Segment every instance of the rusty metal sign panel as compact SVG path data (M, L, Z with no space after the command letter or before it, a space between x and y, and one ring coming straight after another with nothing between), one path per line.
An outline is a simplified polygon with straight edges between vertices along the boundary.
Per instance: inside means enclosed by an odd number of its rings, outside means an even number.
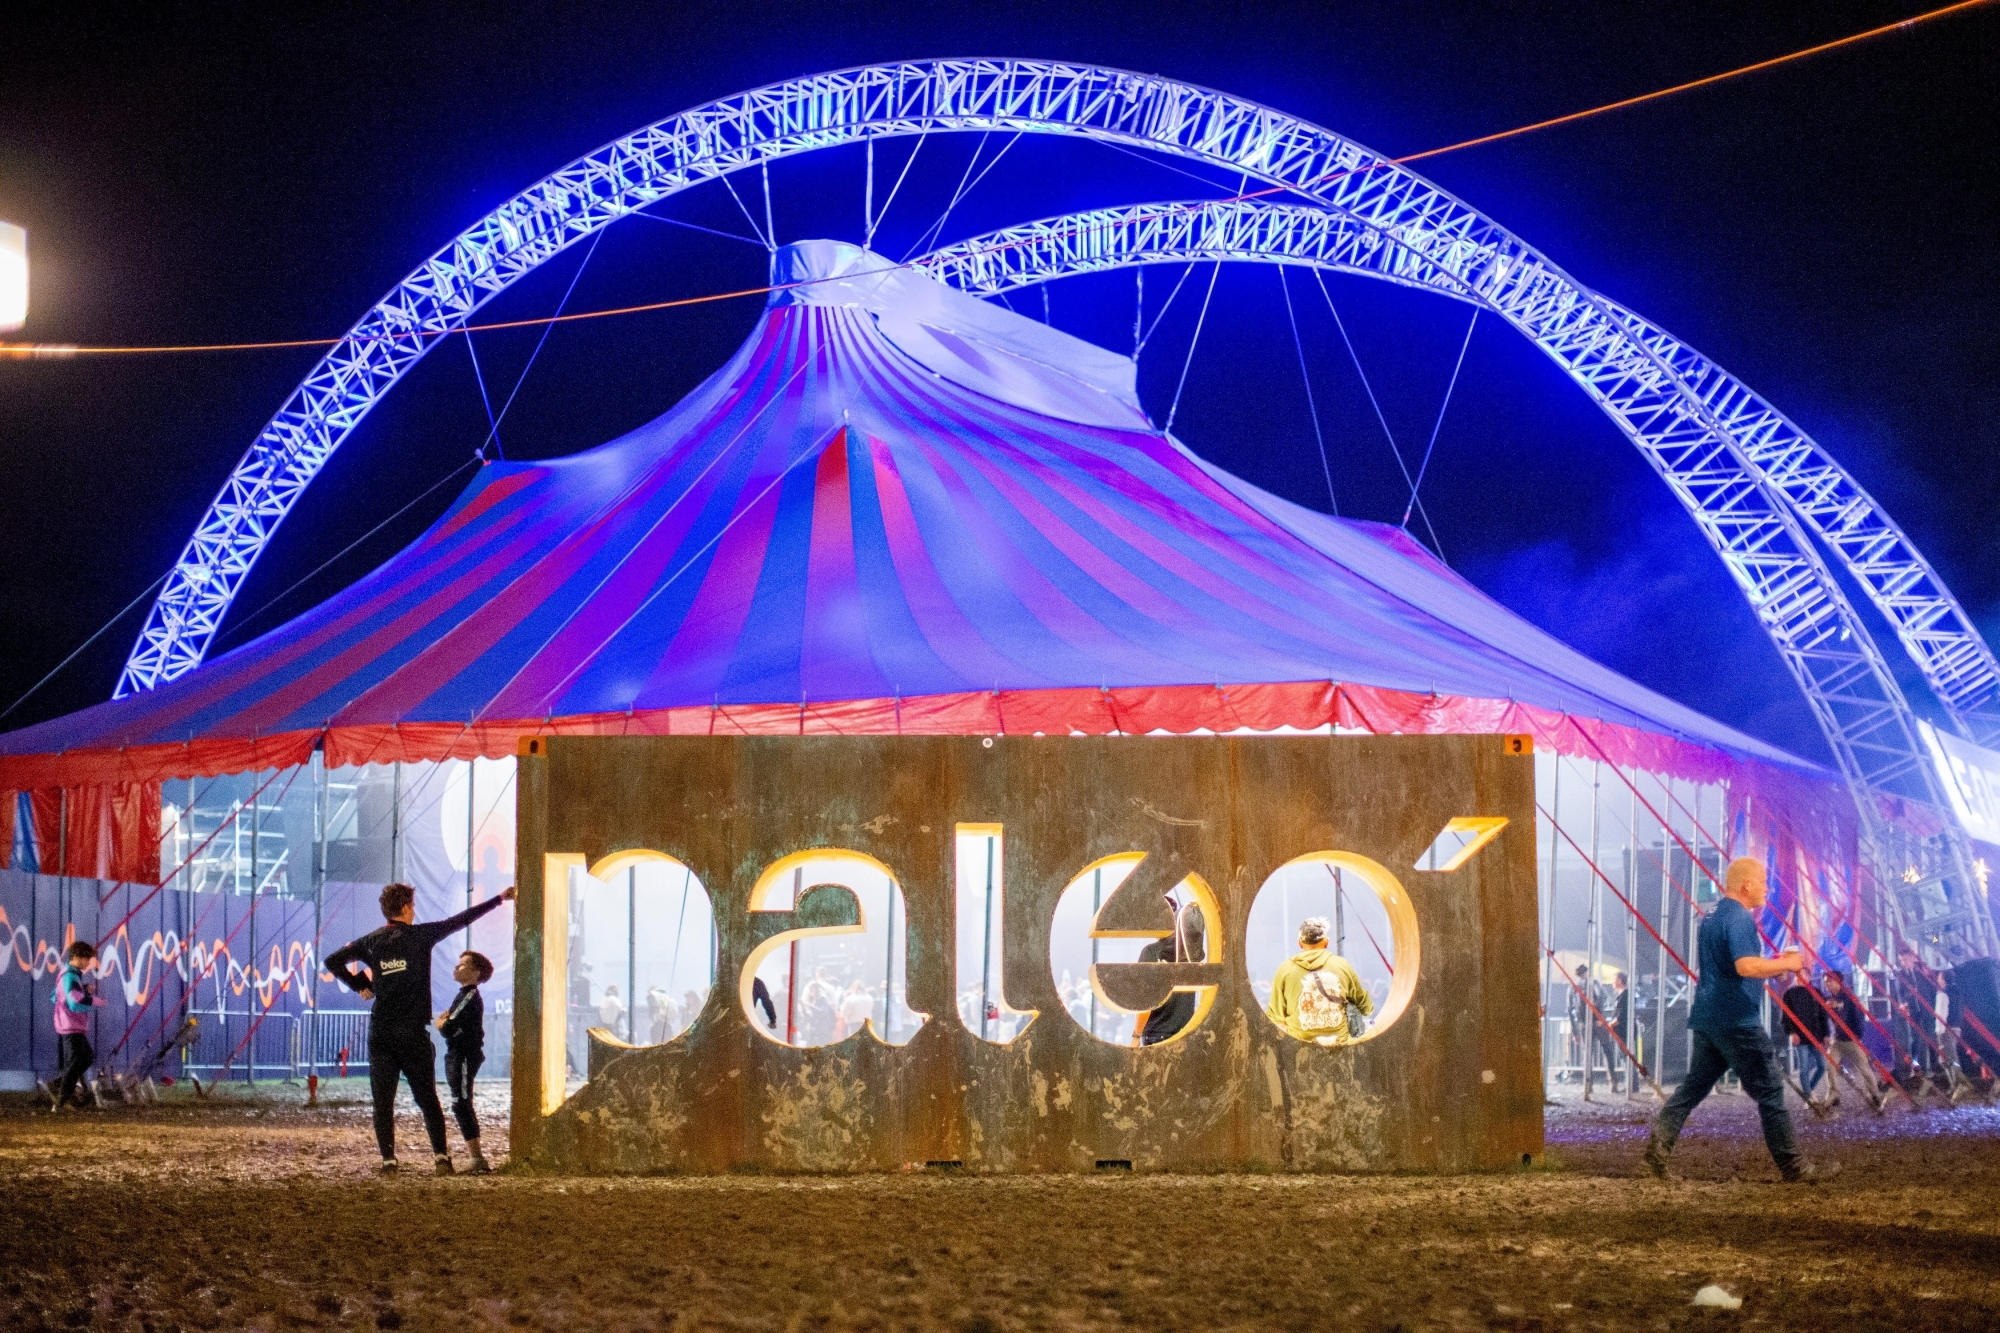
M512 1142L517 1159L551 1168L599 1172L872 1171L941 1164L997 1172L1132 1170L1465 1171L1513 1167L1543 1150L1536 973L1533 762L1496 737L553 737L523 741L519 774L519 886ZM629 958L656 947L639 926L642 868L680 887L679 958L700 951L709 982L671 1022L655 985L645 999L588 974L575 933L580 889L630 896ZM1336 893L1326 949L1354 961L1345 973L1295 939L1309 905ZM713 920L707 946L685 944L691 885L704 892ZM809 962L831 951L880 961L873 981ZM1370 1016L1342 1006L1344 976L1369 992ZM1166 1040L1133 1044L1152 1016Z

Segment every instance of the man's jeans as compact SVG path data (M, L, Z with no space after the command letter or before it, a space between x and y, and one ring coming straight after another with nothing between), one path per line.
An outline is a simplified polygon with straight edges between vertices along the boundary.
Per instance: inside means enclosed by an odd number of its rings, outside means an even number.
M1808 1095L1812 1095L1825 1072L1825 1062L1821 1052L1808 1041L1801 1040L1793 1049L1796 1053L1800 1085Z
M1671 1151L1689 1114L1709 1093L1725 1072L1735 1071L1746 1093L1757 1102L1766 1144L1782 1175L1790 1179L1804 1163L1796 1145L1792 1123L1783 1101L1783 1085L1768 1036L1759 1028L1740 1028L1717 1034L1690 1029L1690 1069L1653 1124L1650 1152L1662 1159Z

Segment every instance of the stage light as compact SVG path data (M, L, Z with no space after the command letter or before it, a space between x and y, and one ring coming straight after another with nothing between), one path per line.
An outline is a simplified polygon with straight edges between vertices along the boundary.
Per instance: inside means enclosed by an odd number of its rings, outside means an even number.
M17 225L0 222L0 332L17 330L24 324L28 305L27 232Z

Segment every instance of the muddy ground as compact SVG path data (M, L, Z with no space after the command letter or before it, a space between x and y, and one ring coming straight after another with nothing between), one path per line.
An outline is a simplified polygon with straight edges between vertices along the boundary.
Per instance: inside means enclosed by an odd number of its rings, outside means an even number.
M306 1111L291 1093L50 1117L16 1097L0 1108L0 1329L293 1327L670 1329L1391 1328L2000 1328L2000 1110L1970 1106L1800 1124L1810 1151L1845 1167L1832 1184L1778 1185L1747 1101L1719 1096L1695 1114L1669 1184L1642 1177L1636 1165L1650 1103L1551 1107L1549 1168L1508 1176L1444 1178L1122 1177L989 1179L921 1174L834 1179L379 1178L358 1088L334 1093L350 1103ZM1716 1281L1745 1300L1733 1315L1691 1306L1696 1289ZM406 1164L422 1165L421 1130L412 1115L400 1125ZM488 1149L505 1156L503 1107L486 1106Z

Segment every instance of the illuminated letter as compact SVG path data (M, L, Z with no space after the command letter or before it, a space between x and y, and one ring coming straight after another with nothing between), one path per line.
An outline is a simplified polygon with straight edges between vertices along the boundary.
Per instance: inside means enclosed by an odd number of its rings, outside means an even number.
M1083 868L1065 889L1050 925L1050 969L1060 991L1067 983L1071 1017L1100 1040L1114 1041L1104 1029L1105 1014L1137 1018L1130 1035L1135 1041L1145 1015L1180 991L1194 995L1195 1014L1169 1041L1177 1041L1195 1031L1206 1018L1218 989L1217 971L1224 955L1219 904L1207 882L1192 872L1164 893L1134 877L1146 854L1131 851L1104 857ZM1162 940L1175 934L1177 912L1199 912L1205 948L1200 961L1140 962L1141 943ZM1088 997L1076 993L1073 977L1080 967L1089 980ZM1091 941L1087 958L1080 951L1082 939Z
M566 1048L567 1044L570 877L572 869L582 869L587 859L579 853L551 853L544 855L541 988L541 1064L542 1112L546 1115L560 1108L566 1096Z
M788 854L764 869L751 892L748 906L750 913L796 912L817 888L828 887L844 890L854 907L854 922L783 929L762 941L749 954L739 975L739 1003L752 1028L768 1040L802 1048L834 1044L832 1037L800 1030L801 979L807 987L821 980L795 964L783 974L784 1002L778 1014L778 1032L766 1027L753 999L759 971L780 952L809 940L860 935L866 942L854 956L814 968L815 973L837 967L842 973L828 983L835 1023L847 1022L843 1006L859 985L871 999L870 1009L880 1009L881 1023L872 1011L860 1023L876 1040L897 1046L909 1042L929 1016L908 1008L896 985L907 918L901 887L887 866L864 853L827 848ZM865 899L881 899L881 926L871 929ZM872 1004L872 977L883 977L883 997L879 1006ZM852 1027L836 1040L846 1040L858 1033ZM775 1005L778 986L769 986Z
M1005 981L1005 891L1004 836L1001 824L957 824L955 850L955 922L958 996L957 1007L962 1023L976 1037L994 1044L1007 1044L1027 1030L1039 1011L1014 1009L1007 1003Z
M1388 868L1365 856L1347 851L1320 851L1297 857L1278 867L1257 891L1246 925L1245 953L1254 995L1268 1006L1272 980L1281 963L1298 951L1299 922L1314 916L1325 918L1330 932L1325 946L1348 961L1372 997L1378 997L1362 1041L1383 1032L1404 1013L1413 994L1421 962L1418 922L1407 892ZM1371 892L1349 893L1348 878L1358 878Z

